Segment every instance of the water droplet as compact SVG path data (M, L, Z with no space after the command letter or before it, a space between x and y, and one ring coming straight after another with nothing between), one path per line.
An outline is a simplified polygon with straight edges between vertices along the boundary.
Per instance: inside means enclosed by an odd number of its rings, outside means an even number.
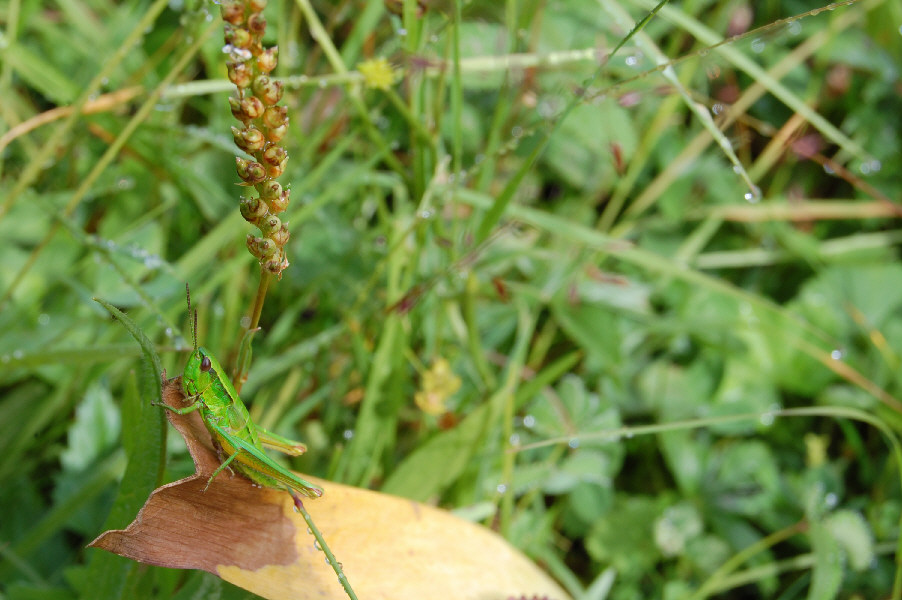
M759 419L760 422L763 426L768 427L774 423L775 419L775 415L769 411L762 414Z
M396 30L397 35L398 35L402 37L406 36L408 34L408 30L407 32L406 28L400 28Z
M637 57L633 55L632 55L625 57L625 62L627 66L633 67L637 65L639 61Z
M523 426L527 428L531 428L535 426L536 422L536 420L534 416L530 415L527 415L523 417Z
M629 430L625 432L624 437L627 439L632 439L635 435L635 433L633 431Z
M351 440L354 436L354 431L350 429L345 429L342 435L344 439L347 440Z
M249 316L242 316L240 320L240 324L241 328L246 329L250 328L251 320Z
M835 170L829 164L825 163L823 166L823 170L828 174L831 175L835 174Z
M496 489L499 494L504 494L507 490L507 485L502 483L503 484L497 484Z
M523 128L519 126L514 126L511 130L511 136L514 138L518 138L522 136L523 134Z
M828 508L832 508L838 505L838 496L832 492L825 495L825 504Z
M173 336L174 332L173 328L169 327L164 328L164 333L167 338L171 338Z
M712 106L712 110L713 114L717 115L721 114L724 110L724 105L721 103L716 103Z
M314 540L314 548L317 550L322 551L322 549L320 545L318 540Z
M313 533L311 528L309 527L307 527L307 533L312 535L312 533Z
M520 435L515 433L510 436L509 440L509 444L514 447L516 447L520 445Z
M843 359L843 353L840 349L835 349L831 351L830 356L833 360L839 360Z
M430 209L425 209L420 212L420 218L424 220L426 220L431 219L434 215L434 211Z
M744 198L747 202L752 203L758 203L761 199L762 195L761 190L757 186L753 186L749 191L744 194Z
M580 443L578 438L571 438L568 443L568 446L573 449L575 449L579 447Z
M791 35L797 35L801 33L801 24L796 20L794 20L789 22L788 26L788 30Z
M45 313L43 313L39 315L38 320L38 324L42 326L45 326L49 324L51 319L50 315Z
M21 349L17 349L12 353L12 357L17 360L23 359L24 353Z
M755 38L751 43L751 48L754 53L760 54L764 50L765 46L765 42L760 38Z

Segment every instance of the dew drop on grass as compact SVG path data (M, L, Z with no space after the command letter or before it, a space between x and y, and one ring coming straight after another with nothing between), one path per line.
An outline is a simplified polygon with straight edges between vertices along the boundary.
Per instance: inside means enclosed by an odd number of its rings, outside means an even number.
M568 442L568 446L571 448L575 449L579 447L580 443L579 439L577 438L571 438Z
M525 415L523 418L523 426L527 428L531 428L535 426L536 422L535 417L531 415Z
M322 549L320 545L318 540L314 540L314 548L319 551L322 551Z
M754 53L760 54L764 50L765 46L765 42L759 38L755 38L751 43L751 48Z
M756 186L755 186L744 194L744 198L747 202L752 203L758 203L761 199L762 195L760 189Z
M43 313L39 315L38 320L38 324L42 326L45 326L49 324L51 319L50 315L46 313Z
M833 360L842 360L843 358L843 353L840 349L835 349L831 351L830 355Z
M307 533L311 535L313 534L311 533L313 533L311 528L309 527L307 527Z
M834 508L838 503L838 498L836 494L831 492L825 495L825 505L829 508Z
M343 438L346 440L351 440L354 436L354 431L350 429L346 429L343 433Z
M514 447L518 447L520 444L520 435L515 433L510 436L509 441L510 446Z
M801 25L798 21L794 20L788 24L788 30L791 35L797 35L801 33Z
M507 485L502 483L503 484L497 484L496 489L499 494L504 494L507 490Z
M864 175L868 175L879 171L881 167L880 161L875 159L875 160L866 161L861 164L859 168L860 172Z

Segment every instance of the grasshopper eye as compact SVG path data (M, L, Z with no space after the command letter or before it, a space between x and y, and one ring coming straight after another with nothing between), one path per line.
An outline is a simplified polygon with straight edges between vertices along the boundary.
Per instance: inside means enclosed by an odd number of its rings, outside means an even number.
M206 372L210 370L212 366L210 358L206 356L205 355L202 359L200 366L201 371Z

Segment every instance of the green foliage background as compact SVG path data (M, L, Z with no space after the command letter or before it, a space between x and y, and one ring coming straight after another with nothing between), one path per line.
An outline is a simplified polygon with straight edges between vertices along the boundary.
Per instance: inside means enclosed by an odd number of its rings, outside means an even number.
M442 505L495 527L555 576L575 596L587 598L876 598L899 597L896 551L902 512L899 466L902 269L898 261L902 152L901 6L892 0L860 0L820 12L821 2L688 1L666 5L604 65L598 64L656 4L645 0L413 2L313 2L329 43L314 43L302 1L272 1L267 11L292 118L286 182L292 182L290 267L270 291L243 395L259 424L307 441L311 452L291 466L309 473ZM122 308L156 344L169 374L180 372L188 346L184 282L200 310L200 341L228 364L238 355L242 318L256 290L258 268L243 246L249 228L239 217L218 7L192 0L145 2L3 0L0 4L0 134L0 516L0 596L5 598L246 597L207 575L144 568L83 546L105 528L126 525L154 486L191 472L179 440L166 445L162 414L149 406L159 375L130 336L92 297ZM424 413L413 399L437 359L446 359L462 384L439 417ZM388 93L363 87L355 65L371 57L386 57L404 76ZM96 107L108 92L128 95L88 114L47 112L60 107ZM751 32L716 48L723 36ZM37 116L55 117L22 132Z

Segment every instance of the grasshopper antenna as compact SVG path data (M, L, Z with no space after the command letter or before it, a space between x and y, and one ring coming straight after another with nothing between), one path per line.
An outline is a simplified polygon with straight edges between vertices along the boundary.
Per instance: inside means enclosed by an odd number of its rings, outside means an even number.
M192 316L190 297L190 290L189 285L186 281L186 296L189 315L189 322L192 326L191 328L193 340L193 346L196 351L197 347L197 323L198 317L196 308L193 313L193 323L191 322Z

